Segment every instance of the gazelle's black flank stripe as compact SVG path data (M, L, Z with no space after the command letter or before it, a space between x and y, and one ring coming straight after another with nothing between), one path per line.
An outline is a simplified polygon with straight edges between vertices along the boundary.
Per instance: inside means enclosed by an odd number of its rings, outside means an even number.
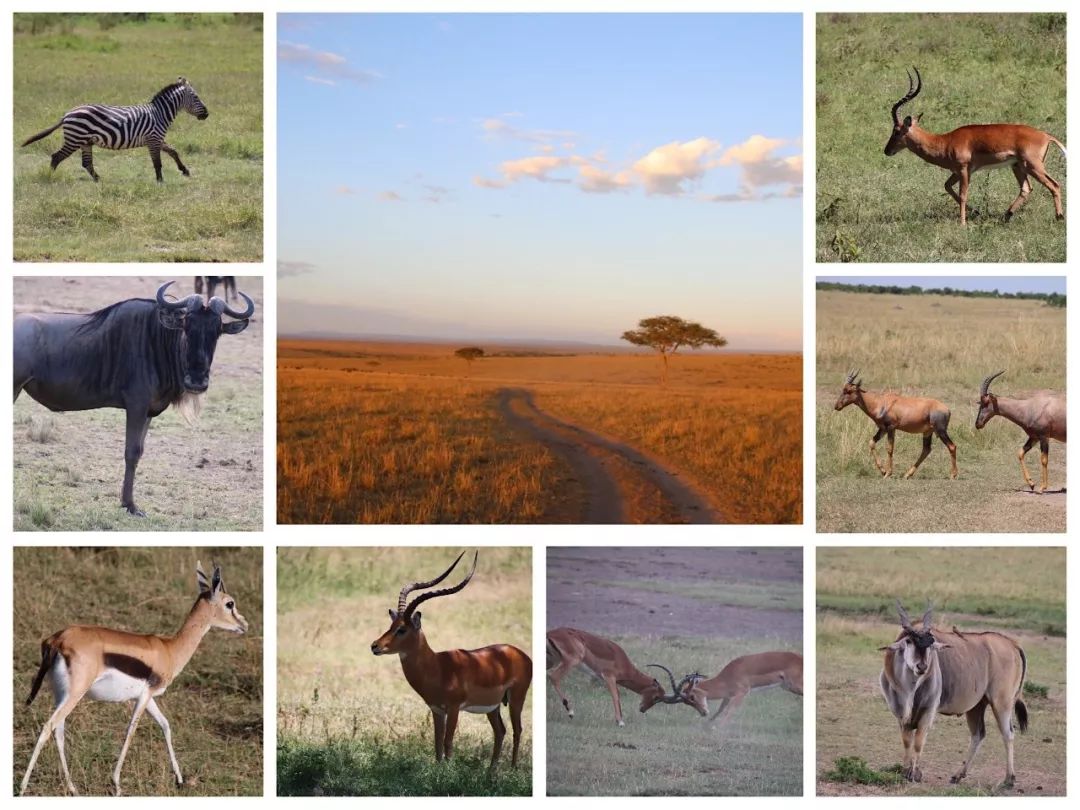
M158 182L162 180L160 152L164 152L172 157L181 173L187 176L189 172L176 151L165 140L166 133L179 111L185 111L202 120L208 117L208 111L186 78L180 77L177 82L162 89L146 104L129 106L85 105L69 110L57 124L27 139L22 145L26 146L47 136L62 126L64 138L63 146L52 155L51 165L54 170L65 159L77 151L82 151L82 165L96 182L99 178L93 167L92 149L95 145L109 149L122 149L146 146L150 153Z

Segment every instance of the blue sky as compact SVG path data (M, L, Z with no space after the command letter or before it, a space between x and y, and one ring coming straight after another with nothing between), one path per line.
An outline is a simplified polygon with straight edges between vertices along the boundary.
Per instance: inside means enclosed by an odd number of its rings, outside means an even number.
M950 287L956 289L979 291L988 291L996 289L1003 293L1031 292L1036 293L1066 293L1066 278L1062 276L911 276L864 277L844 276L818 276L817 281L856 284L910 286L914 285L926 288L939 288Z
M582 340L613 343L642 317L671 313L702 322L729 338L731 349L798 349L801 343L802 27L800 15L357 14L279 16L278 71L279 322L282 334L316 330L448 338Z

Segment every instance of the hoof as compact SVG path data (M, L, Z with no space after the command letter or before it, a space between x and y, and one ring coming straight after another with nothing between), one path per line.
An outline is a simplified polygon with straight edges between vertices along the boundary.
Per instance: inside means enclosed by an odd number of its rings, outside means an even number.
M950 777L949 784L959 784L966 775L961 773L960 774L956 774Z
M1010 776L1005 779L1002 785L1003 788L1008 789L1012 789L1015 785L1015 777Z
M146 518L146 513L134 505L126 506L126 509L130 516L140 518Z
M617 722L617 724L619 727L623 727L625 726L625 722L621 720Z
M186 170L182 170L182 175L186 177L190 177L190 173L189 171L185 169Z
M1054 216L1057 221L1063 221L1065 217L1064 216L1063 214L1059 214Z

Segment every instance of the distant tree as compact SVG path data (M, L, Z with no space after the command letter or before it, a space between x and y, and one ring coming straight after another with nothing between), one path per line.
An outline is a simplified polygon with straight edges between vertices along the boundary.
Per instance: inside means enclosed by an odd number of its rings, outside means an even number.
M662 382L667 383L669 357L683 347L696 349L708 346L720 348L728 344L726 338L719 336L715 330L707 328L698 323L687 321L676 316L665 315L642 319L635 330L627 330L620 338L634 345L652 348L660 354L662 361Z
M479 347L471 346L473 347L464 347L459 349L454 352L455 356L465 360L469 369L474 361L484 356L484 350Z

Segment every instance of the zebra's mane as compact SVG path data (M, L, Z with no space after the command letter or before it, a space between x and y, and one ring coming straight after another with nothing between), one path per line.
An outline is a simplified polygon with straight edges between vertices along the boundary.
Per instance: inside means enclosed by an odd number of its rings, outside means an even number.
M163 88L153 96L150 102L152 104L164 98L173 94L178 89L186 85L185 83L177 81Z

